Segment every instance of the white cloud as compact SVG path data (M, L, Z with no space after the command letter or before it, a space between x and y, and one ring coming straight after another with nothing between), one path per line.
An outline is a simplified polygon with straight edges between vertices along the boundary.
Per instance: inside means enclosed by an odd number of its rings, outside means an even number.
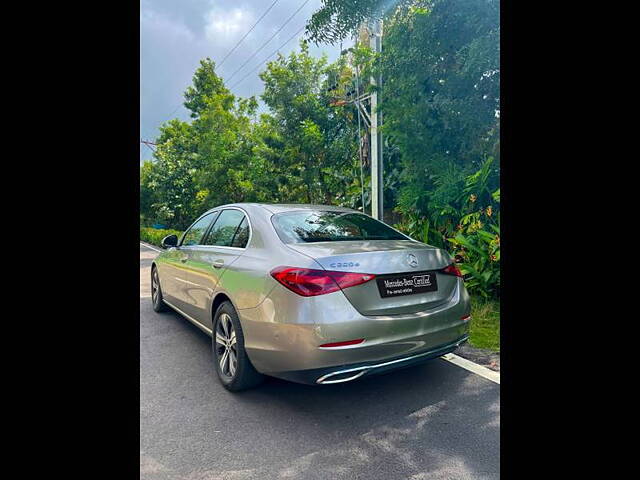
M206 13L206 21L205 32L206 38L210 41L222 41L226 43L231 40L239 39L251 26L255 21L252 12L238 8L226 10L215 8Z
M177 36L182 37L184 41L193 41L195 37L192 31L185 25L182 22L176 21L163 14L158 13L152 10L143 10L140 17L141 25L141 32L147 29L151 31L161 32L163 35L173 37ZM144 35L142 35L141 44L144 45Z

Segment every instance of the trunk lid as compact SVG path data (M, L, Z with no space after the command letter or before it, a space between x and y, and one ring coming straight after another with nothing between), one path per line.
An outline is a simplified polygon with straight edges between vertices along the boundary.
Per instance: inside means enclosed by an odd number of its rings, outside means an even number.
M343 293L354 307L363 315L398 315L422 312L436 307L447 302L454 294L458 281L457 277L436 272L452 263L451 257L446 251L421 243L408 240L375 240L371 241L347 241L287 244L290 248L311 257L327 270L375 274L377 278L364 284L344 289ZM404 276L411 283L414 274L423 279L425 272L432 275L429 281L437 283L437 290L429 291L419 288L419 293L382 297L378 285L378 279L392 281L396 275L400 277ZM388 283L385 285L397 285L397 283Z

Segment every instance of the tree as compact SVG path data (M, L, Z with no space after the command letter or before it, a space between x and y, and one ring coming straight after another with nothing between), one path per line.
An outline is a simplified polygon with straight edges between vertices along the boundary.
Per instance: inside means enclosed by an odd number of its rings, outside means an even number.
M381 18L393 11L395 7L401 7L415 3L410 0L360 0L356 1L346 0L323 0L322 5L312 16L307 24L306 31L309 39L317 43L328 43L335 44L350 35L355 34L362 23L369 20Z
M141 185L141 193L155 200L151 206L153 211L152 218L168 224L171 228L184 229L193 220L197 189L195 180L198 164L193 141L191 126L187 123L175 119L170 121L161 128L161 133L156 142L157 148L154 154L156 161L145 177L146 183ZM149 189L153 193L146 193Z
M323 0L323 5L312 17L307 27L308 36L313 40L334 42L356 32L362 22L371 18L385 18L382 54L375 56L366 45L357 45L355 59L367 74L382 75L383 83L379 93L379 107L384 119L382 131L387 143L384 151L397 152L396 160L400 165L399 210L405 214L438 215L458 199L462 192L465 176L478 169L488 156L494 157L493 178L497 183L499 168L499 77L499 0L417 0L394 2L379 0L365 0L354 2L343 0Z
M357 146L353 119L349 119L349 113L342 109L330 106L326 88L326 75L329 68L325 56L315 59L309 55L307 42L300 43L300 53L293 52L287 57L279 55L277 59L267 64L267 68L259 75L266 85L262 97L272 113L272 118L263 117L263 121L272 128L272 140L277 139L277 143L272 143L272 147L278 146L280 154L274 165L280 173L279 177L288 190L289 197L312 203L334 204L344 200L346 191L353 178L345 176L345 172L350 171L357 160Z
M215 63L208 57L200 61L200 66L196 71L193 78L193 85L188 87L184 95L185 100L184 105L191 113L192 118L198 118L203 112L209 108L208 100L219 94L225 95L226 101L225 109L230 109L233 102L233 96L229 96L230 92L225 86L223 81L215 72Z
M385 25L384 50L376 65L384 80L382 99L380 107L385 119L384 132L399 149L402 157L404 193L401 208L423 211L440 209L460 194L463 177L478 168L488 156L496 157L496 174L499 163L499 4L490 0L436 0L432 2L422 2L423 8L412 7L395 11ZM447 190L451 191L448 199L442 195Z

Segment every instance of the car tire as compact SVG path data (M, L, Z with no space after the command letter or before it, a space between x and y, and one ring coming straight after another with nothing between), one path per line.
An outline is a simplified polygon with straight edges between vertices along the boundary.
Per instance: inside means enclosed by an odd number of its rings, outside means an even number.
M159 277L157 267L153 266L151 270L151 281L152 299L153 311L160 313L168 310L168 306L163 302L162 290L161 292Z
M229 301L225 301L218 308L214 316L212 340L212 351L215 370L220 381L227 390L235 392L251 388L263 382L264 376L255 370L248 357L244 345L244 334L236 310Z

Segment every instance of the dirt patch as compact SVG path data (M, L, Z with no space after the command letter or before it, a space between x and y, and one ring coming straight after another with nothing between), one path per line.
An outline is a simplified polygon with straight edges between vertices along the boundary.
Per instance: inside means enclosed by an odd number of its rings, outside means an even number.
M498 372L500 371L500 352L493 352L489 350L474 347L466 343L458 348L454 353L459 356Z

